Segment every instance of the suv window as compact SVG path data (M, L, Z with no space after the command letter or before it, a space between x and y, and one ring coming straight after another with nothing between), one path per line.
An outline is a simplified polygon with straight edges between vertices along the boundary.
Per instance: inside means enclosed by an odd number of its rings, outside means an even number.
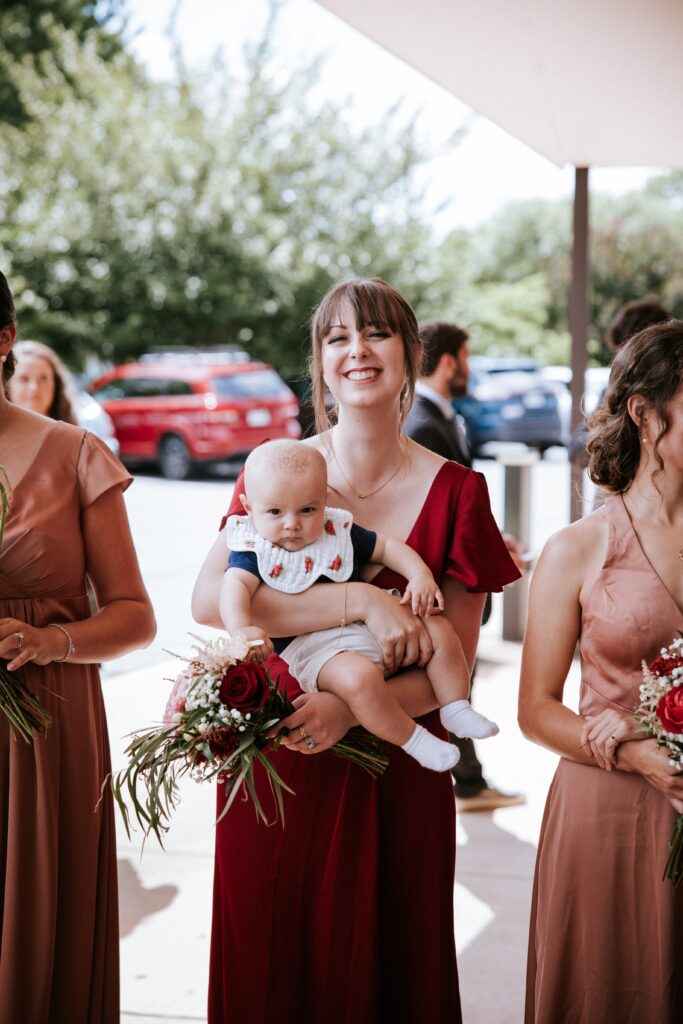
M117 399L191 395L193 393L191 385L185 381L174 379L152 378L122 378L110 382L96 392L95 396L99 399Z
M259 399L276 397L288 394L289 390L285 384L274 370L263 369L214 377L211 383L212 389L216 395L222 398L254 398Z

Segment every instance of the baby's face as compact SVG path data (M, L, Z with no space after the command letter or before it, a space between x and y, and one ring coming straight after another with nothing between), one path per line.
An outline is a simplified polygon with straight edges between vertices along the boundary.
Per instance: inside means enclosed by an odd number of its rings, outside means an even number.
M245 507L250 514L257 533L272 543L290 551L297 551L317 540L323 532L325 501L327 488L325 474L313 467L302 473L287 474L274 468L255 481L251 481Z

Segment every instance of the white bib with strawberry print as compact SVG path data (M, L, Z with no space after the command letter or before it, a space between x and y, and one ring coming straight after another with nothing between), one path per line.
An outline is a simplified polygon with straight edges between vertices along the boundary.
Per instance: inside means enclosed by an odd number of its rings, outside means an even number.
M290 594L299 593L307 589L323 575L334 582L345 582L350 578L353 568L354 556L351 538L352 514L346 510L326 507L323 532L317 540L297 551L288 551L266 540L256 533L250 515L235 515L228 518L226 526L227 548L232 551L253 552L256 556L259 572L264 582L276 590Z

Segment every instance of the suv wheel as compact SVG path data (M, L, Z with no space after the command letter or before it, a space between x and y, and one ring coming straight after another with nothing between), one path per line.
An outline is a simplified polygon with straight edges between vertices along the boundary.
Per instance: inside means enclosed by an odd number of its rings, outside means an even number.
M159 461L162 474L165 478L175 480L185 480L190 476L192 469L192 459L187 445L181 438L175 435L169 435L162 440L159 451Z

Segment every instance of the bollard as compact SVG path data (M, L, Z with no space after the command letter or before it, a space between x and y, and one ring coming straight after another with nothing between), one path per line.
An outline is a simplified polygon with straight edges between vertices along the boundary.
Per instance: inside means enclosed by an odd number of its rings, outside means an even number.
M504 504L504 531L513 535L518 539L525 551L529 550L531 530L531 468L540 458L539 452L533 448L517 452L503 452L497 455L497 461L505 466ZM529 573L524 573L522 578L504 590L503 603L503 628L502 635L504 640L519 641L523 639L526 620L529 580Z

